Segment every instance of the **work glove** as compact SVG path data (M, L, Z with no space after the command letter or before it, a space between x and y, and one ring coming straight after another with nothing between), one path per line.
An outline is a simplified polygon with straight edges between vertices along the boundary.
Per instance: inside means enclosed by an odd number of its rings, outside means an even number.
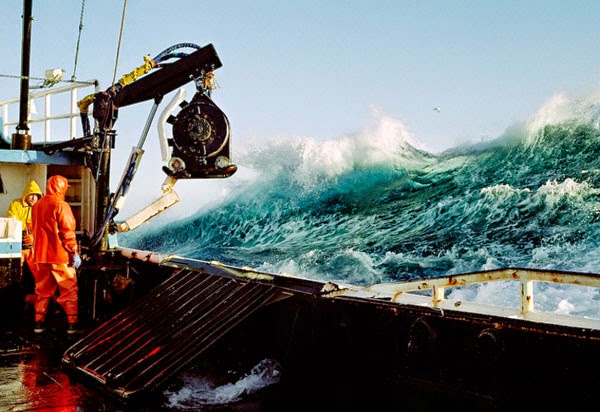
M72 258L72 261L71 266L77 269L79 268L82 262L81 258L79 254L74 254Z
M22 238L22 242L24 246L25 245L31 247L33 244L33 236L30 234L24 234Z

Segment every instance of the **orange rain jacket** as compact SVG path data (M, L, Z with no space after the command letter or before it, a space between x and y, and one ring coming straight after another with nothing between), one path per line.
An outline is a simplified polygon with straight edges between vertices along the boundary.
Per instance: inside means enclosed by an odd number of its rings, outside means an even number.
M47 182L46 193L32 208L32 219L34 231L34 263L68 264L70 260L68 256L78 253L78 246L75 232L76 226L76 221L69 204L64 200L69 186L67 177L56 175L49 178Z

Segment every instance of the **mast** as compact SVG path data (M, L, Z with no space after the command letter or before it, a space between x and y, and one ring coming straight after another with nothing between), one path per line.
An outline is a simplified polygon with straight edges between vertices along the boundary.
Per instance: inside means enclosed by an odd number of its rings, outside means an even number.
M19 123L16 128L16 133L12 135L11 149L15 149L28 150L31 146L31 135L29 135L28 116L29 77L30 73L30 52L31 38L32 14L32 0L23 0L23 20L22 41L21 72L20 95Z
M95 228L96 234L102 227L102 232L99 243L90 246L97 252L108 250L108 227L104 225L105 217L108 213L111 202L110 189L110 177L111 149L114 145L116 136L115 130L102 130L99 135L101 143L101 156L99 162L99 170L96 182L96 212L95 210L96 224ZM95 234L90 234L95 238Z

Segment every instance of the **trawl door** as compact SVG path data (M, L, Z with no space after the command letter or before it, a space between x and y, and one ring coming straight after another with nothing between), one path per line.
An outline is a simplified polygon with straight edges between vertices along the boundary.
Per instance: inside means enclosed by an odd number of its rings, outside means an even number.
M156 388L180 371L242 321L265 304L281 297L281 291L270 285L217 276L185 269L177 272L139 301L100 326L67 350L63 357L63 365L93 378L122 398L131 398L143 392Z

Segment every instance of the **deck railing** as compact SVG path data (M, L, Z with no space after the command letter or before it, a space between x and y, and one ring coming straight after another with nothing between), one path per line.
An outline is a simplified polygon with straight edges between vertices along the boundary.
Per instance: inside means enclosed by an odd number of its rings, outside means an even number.
M549 323L564 323L585 327L600 329L600 299L593 302L598 306L594 313L588 316L571 315L565 316L557 312L550 313L534 309L534 283L541 283L596 288L600 298L600 275L591 273L519 268L500 269L476 272L413 281L382 283L364 287L363 291L389 297L392 302L424 304L442 310L451 308L457 310L493 314L499 314L503 316L534 320ZM453 289L485 284L491 282L503 282L518 282L520 293L520 304L514 308L498 308L494 305L481 302L470 302L465 300L447 299L449 292Z
M41 134L43 138L39 138L37 133L31 133L34 143L68 140L83 135L82 131L78 131L78 120L80 116L77 101L86 96L99 91L98 81L87 81L69 84L65 86L47 89L29 94L29 110L28 123L32 128L39 124ZM10 137L19 123L19 114L20 98L13 98L5 101L0 101L0 108L3 139L10 145ZM67 122L68 126L56 128L57 121ZM63 133L58 139L53 134L58 130ZM55 104L57 99L60 103L55 110ZM39 105L41 113L37 113Z

